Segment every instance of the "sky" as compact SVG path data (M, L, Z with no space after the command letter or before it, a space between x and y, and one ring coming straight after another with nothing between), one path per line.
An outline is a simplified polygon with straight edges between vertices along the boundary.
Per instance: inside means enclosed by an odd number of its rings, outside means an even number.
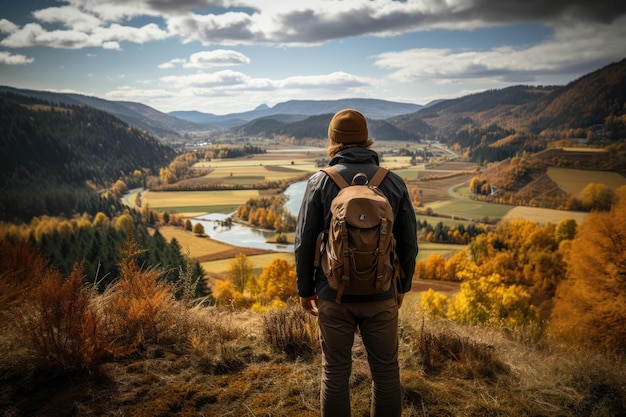
M564 85L588 73L626 58L626 0L615 0L371 0L0 0L0 85L37 90L78 93L110 100L141 102L163 112L191 110L220 115L248 111L262 105L272 106L290 100L332 100L346 98L369 98L424 105L434 100L454 98L490 89L500 89L515 85Z

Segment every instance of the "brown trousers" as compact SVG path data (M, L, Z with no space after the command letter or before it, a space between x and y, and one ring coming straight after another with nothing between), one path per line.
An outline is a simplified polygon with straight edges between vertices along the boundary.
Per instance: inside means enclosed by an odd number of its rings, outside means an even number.
M320 336L322 345L322 357L323 373L321 383L321 415L327 417L347 417L351 416L350 405L350 390L349 383L352 367L352 349L356 330L360 330L366 351L373 382L370 415L374 417L401 417L402 394L399 375L398 354L398 308L395 297L389 300L374 302L338 304L333 301L318 299Z

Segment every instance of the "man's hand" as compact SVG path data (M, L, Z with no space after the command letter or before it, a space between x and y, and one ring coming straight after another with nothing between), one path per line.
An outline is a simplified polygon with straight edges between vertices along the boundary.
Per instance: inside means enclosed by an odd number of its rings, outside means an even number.
M315 316L318 316L317 299L317 295L312 295L314 296L304 298L300 296L300 302L302 306L305 311L306 312Z
M403 293L399 293L398 291L397 296L397 304L399 309L402 305L402 304L404 297L405 294Z

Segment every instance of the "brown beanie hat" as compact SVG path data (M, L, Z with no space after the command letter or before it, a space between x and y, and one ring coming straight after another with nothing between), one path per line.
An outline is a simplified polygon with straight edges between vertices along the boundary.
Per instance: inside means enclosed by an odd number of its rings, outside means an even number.
M345 109L336 113L331 120L328 129L328 138L333 142L347 144L352 144L366 142L368 139L368 127L365 117L358 111L351 109Z

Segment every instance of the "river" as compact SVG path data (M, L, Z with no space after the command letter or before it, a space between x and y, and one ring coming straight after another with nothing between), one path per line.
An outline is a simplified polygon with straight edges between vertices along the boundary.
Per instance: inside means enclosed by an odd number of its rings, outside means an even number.
M293 244L283 244L267 243L266 240L274 236L277 232L242 225L234 223L228 228L220 226L219 222L224 220L232 214L211 213L206 215L195 217L194 220L199 221L203 226L206 232L211 238L237 246L257 248L288 252L293 252ZM289 186L283 193L289 198L285 206L288 211L295 216L297 216L307 183L306 181L300 181Z

